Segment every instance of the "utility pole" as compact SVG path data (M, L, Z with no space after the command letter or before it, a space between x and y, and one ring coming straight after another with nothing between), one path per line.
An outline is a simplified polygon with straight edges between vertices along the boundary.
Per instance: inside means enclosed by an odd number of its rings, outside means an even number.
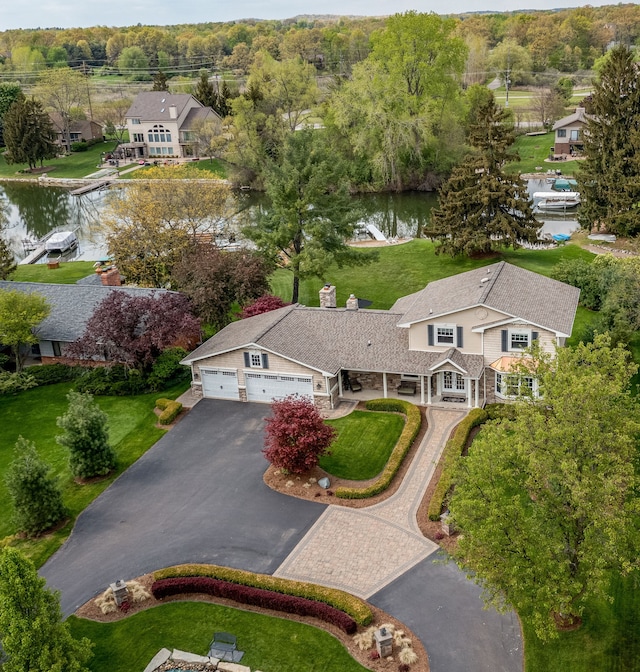
M510 54L507 50L507 65L505 73L505 81L506 95L505 108L509 108L509 92L510 78L509 80L511 70L510 67Z

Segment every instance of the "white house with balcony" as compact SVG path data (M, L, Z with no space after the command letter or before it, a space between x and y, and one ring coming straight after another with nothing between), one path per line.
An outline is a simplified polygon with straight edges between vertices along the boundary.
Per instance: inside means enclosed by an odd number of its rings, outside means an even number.
M189 94L174 94L164 91L139 92L126 114L126 124L129 134L129 142L121 144L120 148L127 157L135 159L163 160L171 158L198 157L197 129L205 122L220 120L219 116L212 108L203 106L195 97Z

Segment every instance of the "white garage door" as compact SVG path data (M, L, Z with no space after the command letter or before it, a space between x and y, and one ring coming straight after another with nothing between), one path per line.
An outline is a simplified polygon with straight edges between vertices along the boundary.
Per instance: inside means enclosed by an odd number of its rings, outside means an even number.
M236 370L214 369L200 369L202 379L203 397L213 398L239 399L239 394L237 374Z
M270 402L274 399L281 399L287 396L295 394L311 397L313 396L313 384L312 377L247 372L245 373L247 397L248 401L253 401Z

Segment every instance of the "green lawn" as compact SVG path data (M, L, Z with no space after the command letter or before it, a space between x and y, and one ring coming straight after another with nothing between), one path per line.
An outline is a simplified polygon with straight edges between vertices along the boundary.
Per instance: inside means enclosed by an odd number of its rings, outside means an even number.
M65 284L73 284L78 280L94 273L93 261L75 261L73 262L61 262L59 268L55 269L49 269L47 264L29 264L19 265L17 269L12 275L10 279L14 281L25 282L35 282Z
M6 473L8 464L14 459L14 446L18 436L33 440L41 457L52 466L52 472L57 476L62 487L64 501L71 513L72 521L65 529L41 540L19 540L15 543L40 566L61 544L69 533L74 518L122 472L150 448L166 431L155 427L156 417L153 411L155 400L161 396L175 398L184 390L184 386L163 392L129 397L95 397L101 408L107 413L109 420L110 439L117 452L118 460L117 472L108 479L88 485L79 485L75 483L68 468L66 449L56 443L55 437L60 432L55 420L67 410L66 394L72 387L72 383L61 383L55 385L43 386L12 396L0 396L0 425L3 429L0 435L0 473ZM12 509L4 480L0 480L0 510L7 513ZM0 538L16 533L8 514L0 517Z
M486 259L451 258L445 255L435 256L433 243L423 239L417 239L405 244L377 248L376 253L370 250L362 251L363 255L377 254L377 260L368 265L344 268L331 267L324 278L308 278L301 282L299 302L304 305L319 306L318 292L324 282L330 282L337 287L337 305L344 306L350 293L373 301L372 309L389 309L398 298L420 290L429 282L503 260L548 276L552 269L560 260L578 258L592 259L594 255L576 245L569 244L550 250L509 250L494 258ZM291 301L292 275L285 269L278 269L271 278L271 290L286 301Z
M527 672L637 672L640 668L640 592L634 582L634 577L621 578L617 575L612 577L610 595L614 601L600 600L591 600L587 603L582 627L574 632L561 633L558 639L545 643L539 640L524 617L523 628L526 643L525 650L525 664ZM636 582L640 577L636 575Z
M189 602L174 602L144 611L115 623L97 623L72 617L67 620L75 637L86 636L95 642L94 656L88 665L93 672L129 672L143 669L161 648L178 649L205 655L215 631L232 632L237 638L238 648L246 652L240 664L266 672L366 672L364 668L351 657L341 643L327 632L301 623L207 603Z
M331 455L322 457L319 465L329 473L337 477L355 480L366 480L374 477L382 471L404 427L404 420L401 416L390 413L377 413L365 411L355 411L346 417L326 422L338 431L338 437L331 447Z
M539 167L544 172L550 169L560 169L565 176L575 176L578 167L579 161L551 162L545 162L550 153L550 149L554 144L554 132L543 135L537 135L533 136L523 135L518 136L512 148L520 157L520 161L507 164L505 170L509 173L527 173L540 172Z
M228 176L228 167L226 163L220 160L216 159L211 160L203 158L198 161L185 163L180 165L185 167L189 173L189 177L193 179L202 179L213 178L226 179ZM130 173L124 175L123 178L130 179L147 179L147 168L142 168Z
M63 157L48 160L44 161L44 166L55 166L54 170L48 171L46 175L53 178L82 178L97 171L102 152L111 152L116 145L115 141L99 142L92 146L85 152L75 152ZM20 173L20 169L28 169L28 165L22 164L7 165L3 154L0 154L0 179L4 177L17 177L37 180L40 174Z

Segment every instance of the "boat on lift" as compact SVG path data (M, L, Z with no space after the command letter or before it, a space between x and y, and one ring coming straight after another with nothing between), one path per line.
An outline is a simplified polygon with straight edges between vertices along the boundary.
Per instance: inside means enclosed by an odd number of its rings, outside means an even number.
M553 191L551 192L535 192L533 196L535 207L540 210L561 211L577 207L580 203L580 196L579 192L568 192L570 191L558 192Z
M45 242L45 248L47 253L58 253L62 254L74 249L78 246L78 240L76 234L72 231L59 231L50 235Z

